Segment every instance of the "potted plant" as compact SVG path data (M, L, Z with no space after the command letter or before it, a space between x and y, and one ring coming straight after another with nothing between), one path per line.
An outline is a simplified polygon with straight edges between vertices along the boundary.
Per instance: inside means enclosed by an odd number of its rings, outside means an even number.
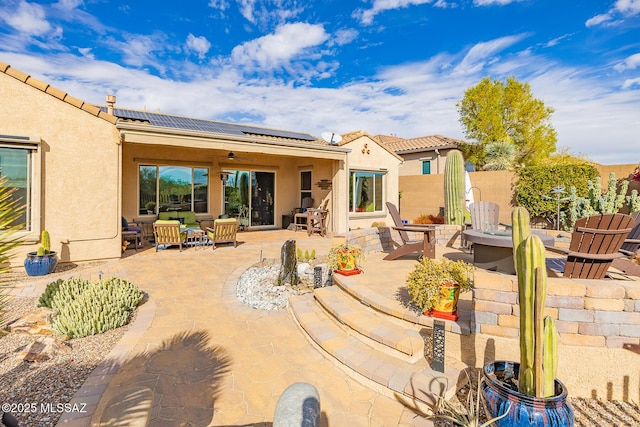
M558 360L557 341L557 332L554 321L550 316L543 317L546 294L547 277L545 263L545 247L539 237L531 234L529 227L529 215L526 209L519 207L512 210L514 261L517 273L520 314L520 363L508 361L494 361L484 366L484 378L483 395L487 412L491 418L508 413L510 414L495 423L498 427L552 426L556 427L573 426L574 422L573 410L567 399L567 389L556 377Z
M445 257L439 260L423 257L416 265L414 270L410 272L406 282L407 289L415 304L427 315L457 321L457 305L459 293L471 290L473 286L471 274L476 267L461 260L455 262Z
M145 204L146 211L147 209L147 214L155 214L156 203L154 201L150 201Z
M50 251L50 239L48 231L44 230L41 233L41 246L34 252L29 252L24 262L24 268L29 276L41 276L49 274L54 271L58 263L58 259L55 251Z
M332 246L329 251L327 262L331 269L338 274L347 275L359 274L361 271L359 266L364 259L364 253L362 248L356 244L340 243Z

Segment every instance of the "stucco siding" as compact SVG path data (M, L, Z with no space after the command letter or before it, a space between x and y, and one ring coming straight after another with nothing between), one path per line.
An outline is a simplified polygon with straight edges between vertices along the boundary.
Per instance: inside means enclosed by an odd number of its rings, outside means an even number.
M41 194L34 197L40 204L40 216L37 220L40 227L49 231L51 238L52 250L57 251L62 262L120 257L120 231L119 134L113 124L0 72L0 96L3 101L0 105L0 134L35 137L41 139L41 164L33 167L39 167ZM31 243L19 248L12 263L20 264L24 258L24 253L37 249L37 244ZM33 242L38 239L37 229L27 239Z

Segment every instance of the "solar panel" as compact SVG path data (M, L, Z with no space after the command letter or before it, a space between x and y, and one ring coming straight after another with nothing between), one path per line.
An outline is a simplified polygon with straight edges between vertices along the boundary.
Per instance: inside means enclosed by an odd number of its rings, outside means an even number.
M242 136L249 134L257 135L309 141L314 141L317 139L310 134L244 125L222 122L211 120L190 118L188 117L134 110L118 109L114 109L114 116L124 119L147 121L154 126L222 134ZM107 111L107 107L98 107L103 111Z

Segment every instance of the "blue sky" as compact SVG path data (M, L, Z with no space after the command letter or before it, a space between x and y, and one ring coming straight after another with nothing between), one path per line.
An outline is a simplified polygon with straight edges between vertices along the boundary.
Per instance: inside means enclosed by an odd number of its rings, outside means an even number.
M533 94L555 110L551 120L558 133L558 146L604 164L640 162L640 0L595 1L509 0L306 0L184 0L180 2L157 0L70 0L48 1L1 0L0 7L0 60L91 103L104 104L106 94L117 94L117 106L268 126L318 135L325 130L343 133L359 130L408 138L436 134L464 139L456 107L467 89L487 76L503 79L510 75L531 85Z

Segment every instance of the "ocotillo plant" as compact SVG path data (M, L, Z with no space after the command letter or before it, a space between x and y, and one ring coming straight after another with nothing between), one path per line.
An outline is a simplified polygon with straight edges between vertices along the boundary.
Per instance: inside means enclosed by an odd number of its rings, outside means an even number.
M451 224L464 225L464 204L465 196L464 191L465 187L464 178L464 160L461 151L457 150L452 150L447 153L445 168L444 186L445 196L445 212L447 224Z
M528 212L523 208L515 208L512 212L514 257L518 281L520 314L520 352L519 391L524 394L540 397L554 396L554 388L557 369L557 333L553 319L548 316L543 319L546 296L547 280L545 261L545 250L544 245L539 237L530 234Z

